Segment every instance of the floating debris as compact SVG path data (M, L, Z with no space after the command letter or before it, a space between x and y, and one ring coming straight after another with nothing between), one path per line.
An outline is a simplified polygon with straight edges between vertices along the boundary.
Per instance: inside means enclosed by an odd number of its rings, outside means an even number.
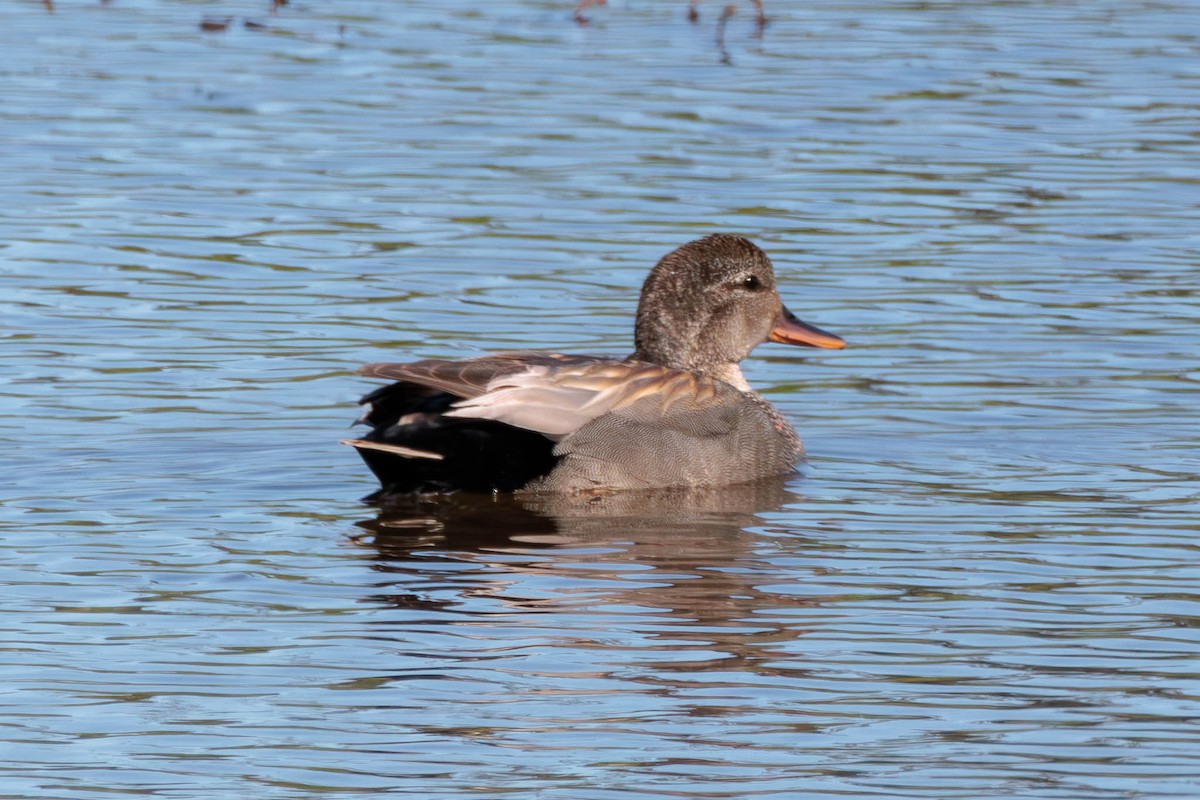
M227 17L223 19L209 18L203 19L200 23L200 29L204 31L213 32L225 32L234 19L231 17Z
M761 38L764 30L768 22L765 12L763 0L751 0L756 10L756 37ZM687 16L688 20L694 24L700 20L699 9L700 0L690 0ZM722 12L721 20L733 15L728 4Z
M583 14L585 10L593 6L601 6L606 5L606 0L578 0L574 14L574 19L576 23L582 26L586 25L590 23L590 19Z

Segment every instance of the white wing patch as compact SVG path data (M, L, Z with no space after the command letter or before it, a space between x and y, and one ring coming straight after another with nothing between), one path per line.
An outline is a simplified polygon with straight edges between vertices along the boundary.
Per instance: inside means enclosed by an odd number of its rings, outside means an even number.
M445 412L445 416L468 418L490 419L540 433L555 441L577 430L599 414L588 408L597 395L595 388L568 385L558 381L550 368L538 366L525 371L493 380L482 395L455 403L452 410Z
M701 422L711 415L713 405L721 406L718 396L720 382L690 373L657 366L619 362L594 362L582 365L556 366L536 365L520 372L499 377L488 383L483 394L456 402L446 416L494 420L541 434L554 441L561 441L594 420L611 413L656 417L663 419L678 417L685 420L697 414Z

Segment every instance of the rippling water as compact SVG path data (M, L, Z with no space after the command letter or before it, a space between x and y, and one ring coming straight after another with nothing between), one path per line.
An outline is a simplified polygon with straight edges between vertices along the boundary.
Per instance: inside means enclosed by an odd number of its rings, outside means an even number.
M108 2L11 3L0 36L0 446L3 593L0 794L10 798L413 796L593 800L642 797L1189 798L1200 795L1200 580L1197 388L1200 37L1192 4L1180 2L770 2L762 38L744 7L716 46L717 2L689 25L685 3L614 1L577 27L568 2L289 4L123 0ZM762 347L746 372L800 427L812 459L802 476L727 491L581 502L457 497L376 511L357 502L373 482L351 450L337 446L368 384L350 374L360 362L534 347L627 353L635 293L648 266L673 246L717 229L746 233L772 253L788 305L852 343L837 354Z

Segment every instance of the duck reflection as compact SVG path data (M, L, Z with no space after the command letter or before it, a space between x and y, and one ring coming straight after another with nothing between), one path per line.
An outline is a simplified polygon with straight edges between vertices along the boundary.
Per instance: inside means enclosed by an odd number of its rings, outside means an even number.
M781 553L765 516L800 498L788 489L785 477L711 490L674 490L594 496L451 495L394 501L357 525L364 531L355 540L376 550L375 569L387 574L386 591L370 599L392 607L433 612L427 621L437 625L440 610L472 615L472 607L501 625L500 616L524 612L642 613L649 628L640 635L676 645L685 632L692 648L718 648L723 670L742 658L760 662L772 657L770 644L799 634L767 619L750 619L757 611L816 603L777 590L796 576L775 560ZM787 556L797 536L787 531Z
M384 559L406 558L415 550L435 545L449 557L464 557L482 549L491 550L508 542L517 547L604 543L623 545L630 561L659 550L660 542L679 552L725 551L716 543L743 538L743 529L762 523L761 516L800 498L786 488L787 477L777 476L755 482L717 488L697 489L672 489L592 495L451 494L393 497L379 506L375 517L356 524L370 536L355 536L357 543L369 542Z

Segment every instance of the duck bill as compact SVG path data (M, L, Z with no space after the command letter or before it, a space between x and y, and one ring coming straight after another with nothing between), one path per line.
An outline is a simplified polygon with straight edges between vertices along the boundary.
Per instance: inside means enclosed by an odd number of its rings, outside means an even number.
M781 311L769 336L769 341L787 344L808 346L829 349L843 349L846 344L842 338L800 320L785 307L781 307Z

